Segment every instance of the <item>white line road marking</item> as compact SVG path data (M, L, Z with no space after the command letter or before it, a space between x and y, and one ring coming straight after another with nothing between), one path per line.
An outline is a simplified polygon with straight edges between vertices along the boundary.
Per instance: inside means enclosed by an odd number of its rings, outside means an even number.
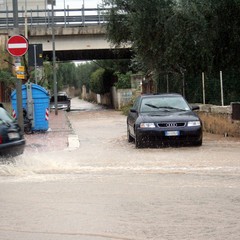
M69 135L68 138L68 148L73 149L79 148L80 144L79 145L79 140L78 135L76 135L72 134L74 135Z

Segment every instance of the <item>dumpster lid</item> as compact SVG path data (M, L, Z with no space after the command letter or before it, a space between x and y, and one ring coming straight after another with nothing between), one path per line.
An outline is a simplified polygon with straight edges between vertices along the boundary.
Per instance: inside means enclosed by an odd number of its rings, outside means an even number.
M42 92L46 95L49 96L49 93L46 89L39 85L32 83L31 82L32 90L34 89ZM15 98L14 97L16 94L16 88L11 94L11 98ZM26 89L27 87L25 83L23 86L22 84L22 91Z

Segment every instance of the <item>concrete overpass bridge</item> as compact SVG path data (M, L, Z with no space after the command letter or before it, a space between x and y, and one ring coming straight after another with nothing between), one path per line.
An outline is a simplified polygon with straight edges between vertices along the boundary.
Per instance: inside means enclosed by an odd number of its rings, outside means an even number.
M105 59L114 59L118 58L121 59L130 58L131 55L129 47L124 47L117 49L113 48L107 40L106 37L106 29L104 25L90 25L82 27L70 27L56 26L55 29L55 39L56 59L59 61L82 60ZM52 59L52 29L47 27L41 27L32 27L28 32L28 38L30 43L32 44L43 43L43 48L44 58Z
M55 44L56 57L57 61L76 61L83 60L106 59L127 59L131 57L131 50L130 46L126 46L116 49L106 40L106 9L98 9L58 9L53 11L53 19L50 10L37 10L29 12L19 11L19 26L20 34L25 35L28 39L30 44L43 44L43 58L51 61L53 53L53 39ZM10 36L13 35L13 18L10 11L4 18L3 15L5 13L0 11L0 33L6 33ZM53 31L54 33L54 39L53 36Z

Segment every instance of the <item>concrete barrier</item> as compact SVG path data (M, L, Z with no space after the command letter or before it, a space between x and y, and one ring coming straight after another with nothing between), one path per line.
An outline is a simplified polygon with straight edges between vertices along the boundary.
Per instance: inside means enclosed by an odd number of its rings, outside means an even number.
M223 135L227 137L227 136L236 137L240 137L240 121L233 120L232 117L232 107L231 105L227 106L204 105L200 105L200 110L198 111L198 115L199 115L203 123L203 130L210 133Z

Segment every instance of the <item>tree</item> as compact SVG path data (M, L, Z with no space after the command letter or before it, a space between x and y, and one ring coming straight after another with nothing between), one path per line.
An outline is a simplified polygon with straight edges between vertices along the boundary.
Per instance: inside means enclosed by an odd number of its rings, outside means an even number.
M99 68L91 75L90 88L94 93L100 94L104 94L110 92L110 88L112 87L114 83L113 72L109 70L101 68Z
M59 90L66 86L72 86L76 87L77 85L77 76L76 67L74 63L70 62L68 63L59 63L58 66L57 71L58 89Z
M91 74L96 71L99 67L93 62L84 62L86 63L79 64L77 67L77 87L81 89L82 89L82 86L85 85L88 91L90 88L90 84Z
M114 85L115 85L117 89L124 89L131 88L131 78L132 72L129 72L125 74L118 72L116 72L115 75L116 75L118 80L117 81Z
M164 35L166 20L170 18L173 14L173 10L174 0L132 0L130 1L122 0L105 1L105 4L110 4L113 6L109 14L110 14L109 18L110 20L108 26L107 25L108 38L113 44L118 45L122 43L126 43L130 41L132 44L133 49L136 55L137 62L141 64L141 68L146 71L163 71L164 64L163 63L164 59L165 45L166 45ZM125 29L122 31L117 29Z
M142 71L151 73L159 84L163 82L166 75L170 75L174 77L175 81L184 80L188 86L193 86L192 82L204 71L210 78L215 78L220 70L224 71L226 76L230 76L234 78L225 77L231 82L231 86L236 84L239 80L240 58L240 50L239 46L240 38L240 0L133 0L105 0L105 5L109 5L112 7L109 13L109 22L107 26L108 38L112 44L117 46L131 41L135 56L133 62L137 69ZM186 92L196 95L193 88ZM229 96L237 94L226 93Z
M9 86L14 86L16 80L15 79L9 71L5 70L0 70L0 82L3 82Z
M90 89L95 93L100 94L104 94L105 92L103 82L103 78L105 70L102 68L97 69L93 74L92 72L90 83Z

